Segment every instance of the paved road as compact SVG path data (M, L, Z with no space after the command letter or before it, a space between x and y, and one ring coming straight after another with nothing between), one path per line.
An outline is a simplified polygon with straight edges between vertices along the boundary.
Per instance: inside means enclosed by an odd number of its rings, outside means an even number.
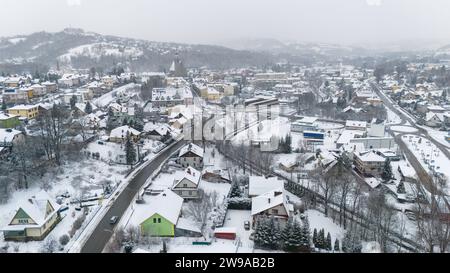
M410 124L410 126L415 128L419 131L415 133L411 133L409 134L420 135L430 141L442 151L446 156L446 157L450 159L450 152L447 147L429 135L428 131L420 127L416 124L417 121L406 115L401 111L397 109L396 105L393 104L391 100L386 97L386 96L375 83L372 83L372 87L374 90L379 96L387 107L389 108L401 118L402 122L401 124L405 124L407 120Z
M138 192L145 183L149 176L157 169L160 164L169 158L171 154L175 152L185 144L185 141L181 140L157 156L134 177L116 199L108 210L86 242L81 250L81 253L101 253L112 235L112 227L109 222L109 219L113 216L123 216L123 215L131 203Z
M415 128L419 131L411 133L400 133L395 136L390 128L388 128L388 132L392 134L396 142L405 154L405 155L417 174L422 185L430 192L436 192L436 187L431 177L426 170L407 146L404 142L402 138L403 135L416 135L426 139L430 141L434 144L450 159L450 153L446 146L442 145L442 144L431 137L426 130L416 125L416 121L398 109L386 95L380 89L375 83L372 83L372 89L376 92L383 102L385 106L398 115L402 121L400 125L404 125L408 121L410 124L410 126Z

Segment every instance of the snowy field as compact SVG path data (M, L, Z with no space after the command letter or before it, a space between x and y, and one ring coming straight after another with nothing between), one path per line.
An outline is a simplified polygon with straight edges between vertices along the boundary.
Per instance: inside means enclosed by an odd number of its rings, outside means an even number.
M0 204L0 211L5 212L0 215L0 227L6 226L14 215L19 201L30 197L42 190L45 189L52 198L68 193L71 197L63 200L62 206L69 206L68 210L62 213L63 220L50 232L46 239L53 238L58 241L60 236L69 232L75 219L83 212L74 210L79 205L69 203L81 197L85 197L99 196L103 194L103 186L108 183L114 188L125 180L124 175L127 170L127 166L115 165L111 166L101 161L92 159L86 159L79 162L72 161L58 168L53 169L40 178L35 181L32 187L27 190L16 190L5 204ZM10 244L11 248L7 251L28 252L41 252L42 242L15 243L9 242L5 242L0 238L0 247ZM92 202L93 206L89 208L91 212L97 208L98 202Z
M387 118L386 123L387 125L391 125L400 124L401 122L401 118L395 113L387 107L385 107L385 108L387 112Z
M435 145L426 139L419 136L410 135L406 135L402 137L404 141L425 169L429 171L433 171L444 174L447 179L447 184L450 176L450 160ZM450 187L447 191L447 194L450 194Z
M418 130L416 128L408 126L391 126L390 129L397 132L410 133L416 133Z

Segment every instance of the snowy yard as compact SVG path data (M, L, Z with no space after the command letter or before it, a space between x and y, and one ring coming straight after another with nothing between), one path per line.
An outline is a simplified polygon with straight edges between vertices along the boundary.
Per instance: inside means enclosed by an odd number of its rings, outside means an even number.
M48 172L41 178L37 179L32 187L27 190L16 190L5 204L0 204L0 211L5 212L0 215L0 227L6 226L14 215L19 201L29 198L44 188L53 199L63 194L69 194L70 198L63 199L62 206L68 206L69 209L61 213L62 220L49 234L46 239L52 238L58 241L61 235L68 234L75 219L81 215L84 211L76 211L75 208L79 205L69 203L81 197L85 198L87 197L100 196L104 193L103 188L106 184L110 184L114 188L123 181L125 180L124 175L128 167L117 165L111 166L101 161L92 159L84 159L86 160L75 162L69 162L59 168L55 168ZM40 252L44 241L39 241L24 243L5 242L0 238L0 247L6 244L11 246L8 252L12 252L16 250L19 252ZM95 206L90 207L89 211L96 210L98 202L89 202ZM89 214L86 218L90 218Z
M419 136L410 135L406 135L402 137L404 141L409 148L414 154L415 156L426 170L433 171L446 175L447 183L450 176L450 160L435 145L426 139ZM447 194L450 194L450 189L447 189Z

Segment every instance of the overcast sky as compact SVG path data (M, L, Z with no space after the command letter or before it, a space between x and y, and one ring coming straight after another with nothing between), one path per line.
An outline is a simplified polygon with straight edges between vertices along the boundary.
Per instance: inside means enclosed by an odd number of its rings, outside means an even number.
M100 33L159 41L167 41L216 44L228 40L247 38L275 38L284 41L288 40L348 44L381 44L414 39L423 40L438 40L447 42L450 38L450 0L286 0L0 0L0 36L11 36L45 30L50 32L59 31L66 27L77 27Z

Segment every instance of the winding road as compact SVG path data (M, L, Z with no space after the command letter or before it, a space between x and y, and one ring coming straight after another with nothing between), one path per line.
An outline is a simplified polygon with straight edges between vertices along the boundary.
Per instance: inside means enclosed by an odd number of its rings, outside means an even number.
M123 215L138 192L148 179L162 163L168 159L172 154L178 150L185 144L185 140L178 140L177 142L159 154L146 165L143 169L138 172L136 176L131 179L126 187L116 198L113 203L108 209L108 210L87 240L81 250L81 253L101 253L113 234L113 227L110 223L110 218L114 216L123 216Z

